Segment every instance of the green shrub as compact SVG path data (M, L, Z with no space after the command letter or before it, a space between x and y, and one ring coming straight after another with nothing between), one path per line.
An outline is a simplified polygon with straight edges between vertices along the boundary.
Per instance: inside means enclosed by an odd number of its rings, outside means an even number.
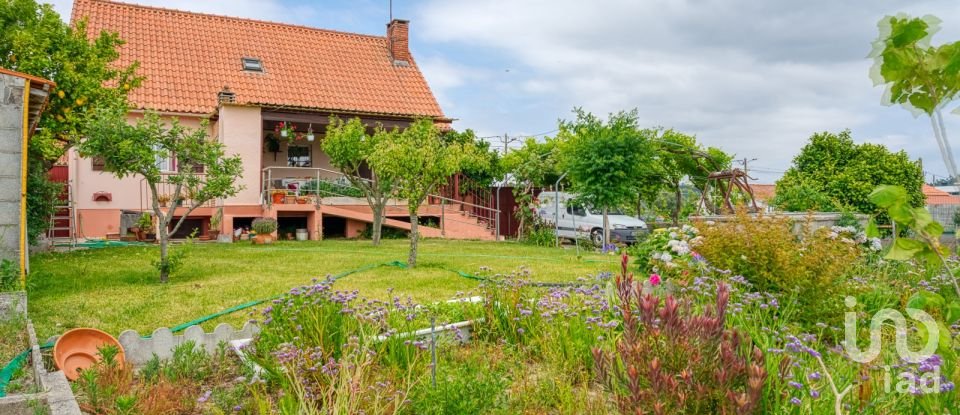
M385 226L381 228L381 239L407 239L409 235L408 236L408 231L391 227ZM359 237L362 239L372 239L372 224L368 223L365 228L360 234Z
M262 234L270 234L276 231L278 227L277 219L272 218L263 217L252 220L251 229L259 235Z
M641 241L628 248L628 253L635 258L641 272L646 273L658 273L662 276L679 276L697 266L700 262L693 249L703 238L699 236L699 230L695 227L687 225L680 227L672 227L655 229Z
M188 341L174 347L171 359L162 362L156 354L146 363L140 374L143 379L149 382L156 382L162 378L167 380L176 381L185 380L202 381L211 375L213 368L211 359L204 350L193 341Z
M365 196L362 190L352 186L321 179L319 181L314 179L309 181L300 188L301 193L317 195L319 197L348 197L361 198Z
M785 292L797 291L800 308L800 319L807 323L817 323L819 318L839 319L843 316L842 303L839 292L841 283L857 265L861 250L860 245L843 237L831 235L831 229L821 229L816 232L804 231L800 237L793 232L794 222L788 218L779 216L762 216L752 217L740 211L733 221L699 226L704 239L696 249L711 265L746 277L758 291Z
M488 358L486 353L465 353L460 358L438 364L437 373L437 384L434 388L429 381L420 382L412 393L411 399L413 413L425 415L460 414L480 414L504 408L506 399L505 389L510 383L503 368L495 360Z
M19 280L20 272L19 268L15 262L7 259L2 259L0 262L0 292L20 290L20 282Z
M531 245L547 247L556 245L556 235L554 229L543 225L538 225L531 229L530 232L524 235L523 242Z
M789 212L804 212L808 211L831 212L837 210L837 204L829 195L821 191L817 187L804 183L789 185L778 185L776 189L776 194L771 203L779 210Z

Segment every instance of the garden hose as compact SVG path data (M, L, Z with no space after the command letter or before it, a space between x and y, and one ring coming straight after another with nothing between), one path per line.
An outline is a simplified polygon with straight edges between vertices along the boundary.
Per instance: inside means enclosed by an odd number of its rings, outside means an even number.
M173 333L182 331L191 326L201 324L207 321L283 297L286 293L237 305L175 326L170 329ZM15 356L6 366L0 369L0 398L6 396L6 388L12 378L13 374L22 367L30 353L30 348ZM406 263L396 260L387 262L367 265L359 268L342 272L331 276L328 280L335 281L353 274L384 266L389 266L404 269L408 267ZM528 282L527 285L539 287L569 287L586 285L586 283L576 282ZM440 268L467 279L483 282L490 282L489 278L471 274L458 270L446 268ZM53 341L40 346L40 349L48 349L53 347ZM143 337L149 339L149 335Z

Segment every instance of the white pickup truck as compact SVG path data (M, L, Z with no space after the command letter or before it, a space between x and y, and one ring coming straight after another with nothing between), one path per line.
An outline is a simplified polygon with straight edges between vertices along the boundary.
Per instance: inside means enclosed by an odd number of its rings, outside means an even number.
M603 239L603 215L601 211L597 211L580 205L567 203L576 196L567 192L541 192L538 197L539 201L538 214L544 222L555 226L558 237L571 239L588 237L597 246L601 246ZM637 241L637 236L648 230L645 221L626 215L618 209L612 209L607 213L610 225L610 242L631 244Z

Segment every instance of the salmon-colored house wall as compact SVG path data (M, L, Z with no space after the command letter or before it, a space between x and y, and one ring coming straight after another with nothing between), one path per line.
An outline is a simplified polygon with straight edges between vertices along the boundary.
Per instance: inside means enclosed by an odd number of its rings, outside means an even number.
M94 171L92 159L80 157L76 149L72 148L68 154L68 168L72 194L78 220L77 227L78 236L82 238L101 238L109 234L119 232L121 210L139 210L147 207L148 197L147 189L142 186L142 176L132 176L120 179L108 171ZM194 116L180 117L176 119L182 125L189 128L201 128L201 118ZM129 113L128 122L134 124L142 118L141 113ZM95 196L100 192L109 193L110 201L95 201ZM166 116L163 118L168 121L174 117Z

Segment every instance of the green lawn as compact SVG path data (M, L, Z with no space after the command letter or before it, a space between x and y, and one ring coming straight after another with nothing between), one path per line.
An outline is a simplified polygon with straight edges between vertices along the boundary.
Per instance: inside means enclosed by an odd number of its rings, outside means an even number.
M165 285L159 283L157 273L151 264L158 256L158 247L120 247L36 255L32 257L29 281L29 313L41 340L74 327L95 327L116 335L124 329L135 329L146 335L158 327L169 327L242 303L283 293L292 287L310 283L312 278L321 278L368 265L407 258L407 240L388 240L380 247L373 247L369 241L330 240L319 242L281 242L266 246L254 246L246 243L228 244L198 244L193 247L182 268ZM450 299L458 291L467 292L477 287L478 282L458 276L446 269L454 269L474 273L487 266L493 272L508 273L526 266L531 272L530 280L567 281L605 271L616 271L618 264L617 258L590 253L578 258L574 249L543 248L508 242L483 242L428 239L421 242L419 266L411 271L388 266L376 268L351 275L338 281L334 287L344 290L358 290L366 297L385 298L387 288L395 288L395 295L412 297L419 302ZM250 318L249 312L242 311L206 324L212 326L224 321L239 324Z

